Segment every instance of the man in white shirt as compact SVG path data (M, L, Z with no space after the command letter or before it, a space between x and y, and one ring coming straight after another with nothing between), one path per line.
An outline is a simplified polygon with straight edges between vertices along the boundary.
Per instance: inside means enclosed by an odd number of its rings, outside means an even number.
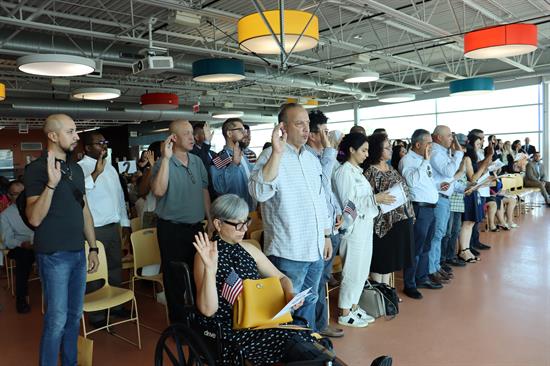
M422 295L416 288L439 289L443 287L440 283L433 283L428 276L428 265L430 245L434 229L434 212L439 196L433 177L433 170L430 164L430 160L432 145L432 139L429 132L418 128L411 137L411 149L401 160L399 164L399 170L409 187L416 219L414 226L414 255L413 262L405 265L404 272L404 293L408 296L415 299L421 299Z
M328 219L323 180L323 173L319 159L308 151L304 146L309 136L309 119L307 111L300 104L290 103L282 106L278 119L280 123L274 130L272 136L272 147L265 149L260 156L252 172L249 183L249 192L261 205L264 224L265 242L264 252L277 268L292 281L295 293L311 288L312 292L305 300L303 306L296 311L297 315L306 319L311 327L317 331L315 320L315 308L318 297L317 290L322 274L325 261L332 257L332 245L330 239L332 224Z
M106 159L108 142L101 133L93 132L83 137L85 156L78 163L84 172L86 193L94 223L94 228L96 239L104 244L106 254L110 285L120 286L122 279L122 251L119 226L122 226L124 231L129 231L130 223L128 218L125 200L118 174L114 167ZM105 321L106 312L90 313L90 322L95 326L101 326ZM130 313L121 307L110 312L114 315L124 317ZM87 287L88 292L96 290L101 284L92 281Z
M433 282L440 283L446 283L452 276L452 272L450 268L442 269L440 264L441 258L441 244L442 240L445 235L450 215L450 197L454 191L454 176L460 165L464 155L458 143L455 139L449 127L442 125L438 125L435 129L432 135L433 143L430 163L433 169L433 177L437 187L439 187L439 196L434 213L435 218L434 229L434 234L431 243L431 247L429 255L429 270L430 278Z
M28 280L31 269L35 259L33 247L33 241L34 233L23 221L15 203L18 196L24 190L24 186L22 182L16 180L9 183L7 194L12 204L0 214L0 232L3 245L9 250L7 258L15 260L16 265L15 269L16 309L18 313L27 313L31 310L26 298L28 294Z

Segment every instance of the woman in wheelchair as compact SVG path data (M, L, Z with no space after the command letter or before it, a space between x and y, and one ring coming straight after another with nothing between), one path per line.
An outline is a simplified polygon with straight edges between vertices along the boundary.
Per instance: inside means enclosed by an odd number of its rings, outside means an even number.
M236 195L228 194L218 198L212 203L211 214L216 232L212 242L203 232L196 236L194 245L197 251L194 263L194 277L197 290L196 305L200 315L197 320L207 328L215 332L217 324L222 324L224 341L236 345L246 360L255 365L261 365L281 362L285 360L285 349L289 340L307 343L313 341L308 331L276 328L257 330L232 330L232 304L222 294L224 284L233 271L243 280L276 277L280 280L287 302L294 297L291 281L278 270L259 249L250 244L241 243L251 219L247 218L249 210L247 203ZM221 364L237 365L238 354L230 347L225 347L220 359Z

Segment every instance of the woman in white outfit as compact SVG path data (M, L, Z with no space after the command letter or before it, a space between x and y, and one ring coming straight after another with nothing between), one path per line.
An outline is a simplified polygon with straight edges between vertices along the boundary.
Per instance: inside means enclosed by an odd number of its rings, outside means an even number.
M390 203L394 201L394 197L384 192L374 195L370 184L363 174L362 164L368 156L368 144L366 135L358 133L350 133L344 137L340 145L340 149L345 155L345 163L338 167L332 178L333 188L343 209L351 202L355 207L356 217L353 221L351 214L345 221L344 233L340 247L340 253L343 263L342 278L339 295L339 324L354 327L365 327L375 319L358 306L358 303L370 270L373 244L373 219L379 214L378 203Z

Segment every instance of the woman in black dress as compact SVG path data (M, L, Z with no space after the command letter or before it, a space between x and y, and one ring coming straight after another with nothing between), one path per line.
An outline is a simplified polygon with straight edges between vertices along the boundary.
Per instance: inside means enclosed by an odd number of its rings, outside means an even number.
M222 294L222 288L230 273L234 270L241 279L258 279L268 277L279 277L287 302L294 297L291 281L278 270L259 249L250 244L241 243L251 219L247 218L249 212L247 202L235 195L229 194L221 196L214 201L211 208L213 223L217 233L214 241L210 241L204 232L196 236L194 245L197 250L194 266L194 277L197 290L196 303L201 324L215 333L217 324L222 324L223 339L240 350L245 358L254 365L262 365L276 363L283 361L285 347L288 340L298 335L303 342L313 342L307 331L285 329L239 330L232 330L232 305ZM220 359L222 365L237 365L238 356L235 349L226 346Z
M411 244L413 240L413 229L414 211L409 199L406 204L384 214L380 213L374 220L373 247L373 252L371 266L371 278L378 282L389 283L391 273L400 270L412 260ZM366 161L364 174L371 185L375 194L386 191L395 185L400 185L407 196L409 195L409 189L403 178L396 169L387 163L389 159L392 149L386 135L374 134L369 137L369 155Z

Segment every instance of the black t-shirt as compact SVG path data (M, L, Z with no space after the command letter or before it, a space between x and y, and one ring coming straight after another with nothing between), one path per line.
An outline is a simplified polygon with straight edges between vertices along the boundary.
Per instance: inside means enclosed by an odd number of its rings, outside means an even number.
M36 228L34 238L34 248L37 253L52 253L58 251L75 251L83 249L85 240L83 231L84 223L82 201L85 190L84 175L82 169L77 163L60 161L62 177L54 192L49 211L40 225ZM26 197L38 196L42 194L48 181L46 156L42 156L26 166L24 176Z

